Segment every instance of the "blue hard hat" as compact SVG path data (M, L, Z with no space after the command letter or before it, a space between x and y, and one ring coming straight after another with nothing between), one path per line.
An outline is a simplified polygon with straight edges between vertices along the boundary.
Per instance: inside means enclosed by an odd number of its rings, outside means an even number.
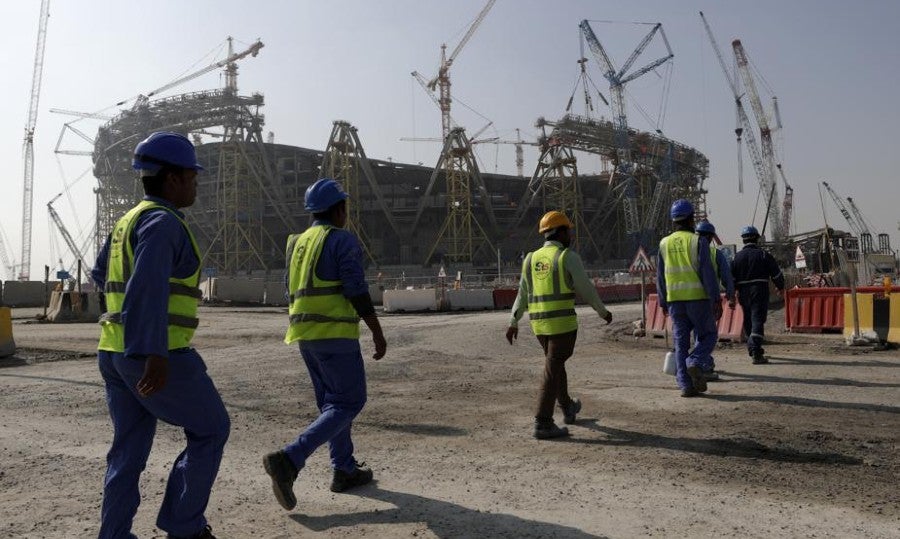
M339 202L350 197L342 188L336 180L328 178L323 178L318 180L307 188L305 195L305 209L312 213L319 213L327 211L330 207Z
M670 216L673 221L681 221L694 215L694 208L690 201L683 199L679 199L674 201L670 209Z
M758 230L754 226L751 225L743 227L740 234L742 238L747 237L753 237L751 236L759 237L760 235Z
M715 234L716 230L713 224L708 221L701 221L696 225L695 230L697 233L701 233Z
M153 133L137 145L134 151L132 167L136 170L146 171L151 174L156 174L163 166L170 166L179 167L184 169L203 170L202 166L198 163L194 146L184 135L173 132L162 131Z

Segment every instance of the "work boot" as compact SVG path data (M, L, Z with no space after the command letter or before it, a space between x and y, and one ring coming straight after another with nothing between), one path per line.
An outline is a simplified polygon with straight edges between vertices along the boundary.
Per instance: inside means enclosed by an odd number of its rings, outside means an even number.
M283 451L278 451L266 455L263 460L264 467L267 474L271 477L273 491L277 500L282 507L287 510L293 509L296 505L296 498L293 492L293 484L298 475L299 471L292 462L287 454Z
M172 534L167 534L167 539L216 539L211 531L211 527L207 524L202 531L196 534L189 536L176 536Z
M560 428L551 420L536 420L533 436L537 439L550 439L554 438L565 437L569 435L568 429L564 427Z
M715 370L711 370L709 371L704 371L703 374L704 377L707 382L714 381L718 381L720 378L719 374L714 371Z
M687 367L687 372L691 379L693 387L697 392L702 393L707 392L707 386L706 379L702 370L698 365Z
M564 407L561 406L564 416L564 420L563 420L565 424L574 424L576 420L576 416L580 411L582 407L582 402L578 399L572 399L569 405Z
M700 394L696 389L692 387L693 388L686 388L681 390L681 397L688 398L696 397L700 395Z
M759 364L768 364L768 359L764 355L763 350L760 349L753 352L752 357L752 364L758 365Z
M343 492L351 488L364 485L370 483L373 478L373 473L371 469L365 466L365 462L357 462L354 458L354 471L350 473L335 469L333 476L333 480L330 487L331 491L337 493Z

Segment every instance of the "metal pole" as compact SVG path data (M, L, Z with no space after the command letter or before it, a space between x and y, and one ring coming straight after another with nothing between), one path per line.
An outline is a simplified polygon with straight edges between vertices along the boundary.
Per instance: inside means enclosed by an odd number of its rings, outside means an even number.
M45 265L44 293L44 297L43 316L46 320L49 299L48 295L49 291L49 274L50 270L49 266Z
M641 293L642 315L641 319L642 323L641 329L646 333L646 305L645 292L646 276L646 272L642 271L641 274Z
M81 291L82 269L82 260L78 258L77 265L77 274L76 289L78 294L80 295L82 290Z

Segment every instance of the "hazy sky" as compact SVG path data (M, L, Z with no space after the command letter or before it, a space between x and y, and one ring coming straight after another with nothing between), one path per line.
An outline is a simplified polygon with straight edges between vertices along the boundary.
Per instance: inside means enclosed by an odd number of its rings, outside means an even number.
M725 240L734 242L738 229L752 218L758 189L749 159L745 156L744 195L737 192L733 101L697 14L703 9L731 66L731 40L740 37L750 57L778 98L784 127L778 136L784 169L795 190L795 232L821 227L823 220L817 183L826 178L842 196L852 196L876 230L889 232L897 240L900 156L893 133L900 123L897 101L900 59L900 1L707 1L499 0L451 69L453 95L495 123L485 135L513 139L517 127L533 141L537 117L560 117L576 81L579 52L578 22L595 19L594 30L619 66L649 28L624 22L662 22L675 54L664 131L670 137L701 150L710 158L709 215ZM32 278L42 275L43 264L55 265L46 203L91 166L89 157L54 156L62 124L74 118L49 113L50 107L93 112L162 85L224 57L223 42L231 34L241 47L260 37L266 46L257 57L240 62L239 86L242 93L262 92L266 98L266 126L280 143L324 149L334 119L353 122L370 157L432 165L437 159L437 144L400 142L399 137L439 137L441 115L408 73L416 69L429 78L436 73L441 42L454 47L485 2L480 0L286 1L187 0L128 1L52 1L35 144L35 179ZM0 224L8 237L7 252L17 261L21 255L22 139L32 75L39 1L5 2L0 62L4 83L0 88L0 156L7 165L0 198ZM91 227L96 182L89 172L70 190L74 205L63 196L54 205L74 235ZM628 88L642 108L655 118L666 77L662 69L636 81ZM484 146L478 150L483 168L515 174L512 146ZM222 86L218 70L171 91L167 95ZM454 102L454 117L472 133L486 122ZM630 102L629 123L640 129L654 128ZM824 203L830 225L848 229L829 199ZM593 59L587 66L594 81L608 96L608 86ZM526 175L531 175L537 156L535 149L526 148ZM66 149L91 149L70 134L63 142ZM596 159L584 158L578 165L584 173L597 169ZM98 124L84 121L74 124L91 136ZM661 50L658 43L650 47L645 62Z

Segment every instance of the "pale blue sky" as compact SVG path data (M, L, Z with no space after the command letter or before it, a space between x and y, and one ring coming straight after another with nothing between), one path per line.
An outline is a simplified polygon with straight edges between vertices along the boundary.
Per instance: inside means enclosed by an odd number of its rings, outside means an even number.
M817 182L827 178L842 196L853 196L873 226L897 238L900 156L893 134L900 122L896 98L900 63L900 1L705 1L499 0L451 69L454 95L493 121L500 136L513 139L516 126L532 139L536 117L560 117L575 81L579 51L577 25L581 19L662 22L675 54L665 134L704 152L710 158L709 203L712 219L726 241L734 241L738 228L751 219L758 189L749 161L745 156L745 194L737 193L733 102L696 12L703 9L731 65L730 41L737 36L778 97L784 126L780 136L785 170L795 189L796 232L822 226ZM266 129L275 132L277 142L323 149L335 118L356 124L369 157L434 164L438 148L431 144L399 142L399 137L440 135L440 114L408 74L415 69L430 77L436 72L440 43L456 44L484 1L408 0L317 2L207 0L150 2L81 0L52 2L35 146L36 152L32 276L41 275L44 263L52 265L46 203L62 189L63 181L53 153L62 124L72 118L49 113L49 108L95 111L142 92L146 92L213 61L208 55L230 35L247 44L260 37L266 45L258 57L241 62L239 85L243 93L262 92L266 97ZM0 42L4 83L0 89L0 157L8 164L0 198L0 224L6 233L10 256L20 259L22 164L21 143L31 79L39 1L6 2ZM641 37L647 27L599 23L593 27L619 65ZM93 209L93 177L89 174L72 189L78 220L87 228ZM655 111L663 79L651 74L635 82L631 90L646 110ZM513 147L503 145L495 162L494 146L479 150L484 168L514 174ZM90 166L90 158L61 156L63 172L70 182ZM218 71L171 91L177 93L220 86ZM485 122L455 103L454 116L473 133ZM54 205L75 234L77 216L63 198ZM831 201L825 200L830 225L847 229ZM651 127L631 106L628 119L639 129ZM590 62L591 76L606 94L606 85L595 62ZM537 155L526 148L526 175L531 175ZM587 158L579 164L582 171L596 170L596 163ZM84 121L80 126L91 134L96 125ZM67 147L79 147L77 138L67 137Z

